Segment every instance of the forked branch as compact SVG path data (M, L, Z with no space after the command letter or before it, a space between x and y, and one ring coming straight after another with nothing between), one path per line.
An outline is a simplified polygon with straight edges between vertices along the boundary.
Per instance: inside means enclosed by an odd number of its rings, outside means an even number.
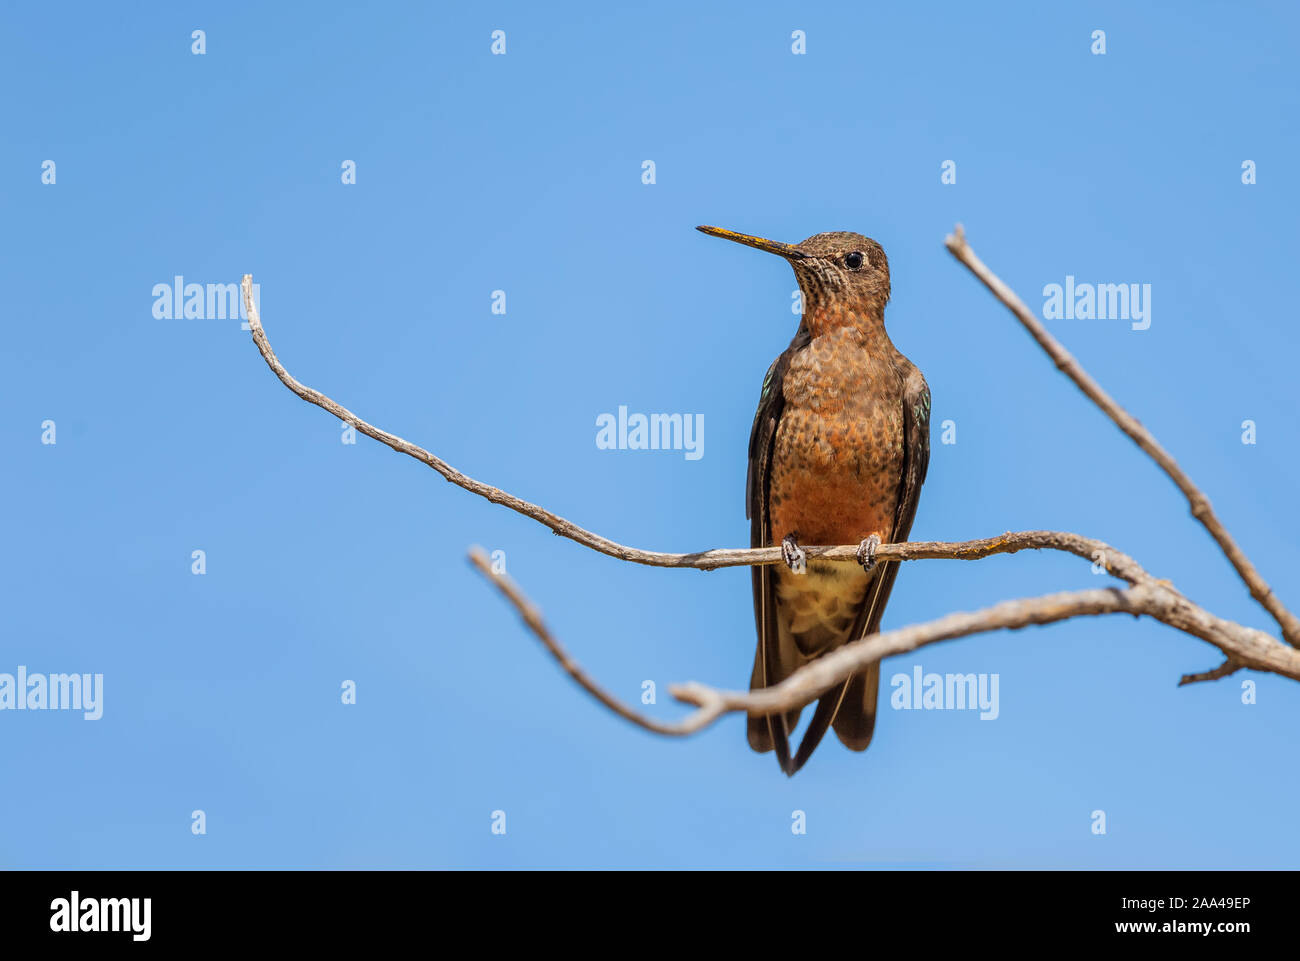
M1300 653L1264 632L1217 618L1193 603L1168 584L1144 574L1128 588L1093 589L1005 601L977 611L953 613L933 621L874 634L815 659L774 687L748 692L721 690L695 682L671 686L670 694L698 709L677 723L650 718L617 701L588 678L549 631L536 608L506 575L494 572L486 555L477 547L470 552L470 561L520 613L526 624L576 682L621 717L655 733L677 736L698 732L728 713L739 712L760 715L782 712L808 704L829 689L878 660L947 640L999 630L1046 624L1076 617L1119 613L1149 617L1210 642L1229 655L1224 666L1202 675L1184 675L1179 684L1225 676L1243 666L1300 680Z
M963 228L959 224L945 242L947 249L977 277L1016 317L1062 372L1159 466L1187 498L1192 514L1209 532L1247 587L1252 597L1262 605L1279 624L1283 636L1292 646L1300 647L1300 620L1284 606L1228 532L1213 510L1207 497L1192 481L1145 427L1120 406L1077 362L1015 293L980 260L966 242Z
M805 705L839 682L880 659L957 637L1116 612L1149 617L1215 645L1226 658L1217 669L1183 676L1179 684L1222 678L1244 667L1300 680L1300 620L1283 605L1214 513L1206 497L1148 431L1100 388L1015 294L970 250L960 226L946 239L946 247L1015 315L1059 368L1166 472L1187 498L1194 517L1204 525L1254 597L1276 621L1291 647L1265 632L1219 618L1185 597L1169 582L1153 578L1129 556L1100 541L1067 532L1023 531L967 542L914 542L880 545L875 554L879 561L901 562L925 559L975 559L1027 549L1051 549L1082 556L1130 585L1126 588L1093 589L1006 601L977 611L953 613L936 620L875 634L816 659L774 687L748 692L720 690L695 682L671 687L673 696L697 709L680 722L665 722L643 716L600 688L557 642L534 607L508 577L495 573L480 550L471 551L471 562L499 590L570 677L614 713L652 732L675 736L697 732L727 713L772 714ZM372 425L323 394L296 381L272 351L253 300L251 274L243 277L244 302L255 344L271 370L294 393L391 448L421 461L457 486L538 521L556 533L616 559L657 567L707 569L779 563L781 548L715 549L684 553L655 552L623 545L583 528L554 513L462 473L422 447ZM808 557L856 564L858 545L804 546Z

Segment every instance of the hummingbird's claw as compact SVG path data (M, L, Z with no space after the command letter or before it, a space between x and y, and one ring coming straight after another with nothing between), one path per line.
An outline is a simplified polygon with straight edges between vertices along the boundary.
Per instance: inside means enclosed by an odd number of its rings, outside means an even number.
M782 541L782 551L783 559L792 574L799 575L806 573L807 565L806 553L797 545L794 534L788 534Z
M862 540L859 545L856 556L858 561L865 571L869 573L874 567L876 563L875 552L882 542L880 536L874 533Z

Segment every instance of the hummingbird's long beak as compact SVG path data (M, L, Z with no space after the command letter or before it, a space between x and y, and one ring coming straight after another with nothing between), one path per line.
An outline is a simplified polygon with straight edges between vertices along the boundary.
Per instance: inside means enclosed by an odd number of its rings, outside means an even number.
M739 243L793 260L805 259L808 255L793 245L781 242L744 234L721 228L710 226L698 226L698 230L706 234Z

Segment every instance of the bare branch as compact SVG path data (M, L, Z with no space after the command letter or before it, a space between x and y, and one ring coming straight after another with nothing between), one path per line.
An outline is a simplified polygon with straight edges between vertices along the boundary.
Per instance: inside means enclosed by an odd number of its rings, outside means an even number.
M966 242L963 229L959 224L945 242L947 249L977 277L1017 318L1063 373L1154 461L1178 487L1188 500L1192 514L1209 532L1250 591L1251 596L1269 612L1280 626L1284 638L1293 646L1300 647L1300 620L1283 605L1214 513L1207 497L1190 479L1147 429L1111 398L1054 337L1016 294L980 260Z
M1243 666L1300 680L1300 653L1261 631L1219 619L1188 600L1168 584L1146 576L1132 587L1084 590L1006 601L977 611L953 613L933 621L874 634L815 659L775 686L747 692L719 690L697 682L671 686L670 692L677 700L697 706L697 710L679 722L661 722L644 716L618 702L592 682L552 636L534 606L508 578L493 572L485 555L478 549L471 552L471 561L508 599L529 627L576 682L620 716L649 731L677 736L699 732L727 713L773 714L804 706L829 689L881 659L956 638L1000 630L1047 624L1076 617L1120 613L1149 617L1206 640L1222 649L1230 660L1222 667L1205 675L1189 676L1194 681L1224 676Z
M1213 513L1208 500L1146 429L1103 391L1017 297L969 248L959 225L945 245L1019 320L1064 373L1166 472L1188 499L1194 517L1205 526L1255 597L1275 619L1291 648L1264 632L1219 618L1188 599L1168 582L1155 579L1129 556L1100 541L1067 532L1023 531L967 542L915 542L880 545L877 560L901 562L922 559L975 559L1027 549L1057 549L1092 561L1130 584L1129 588L1096 589L1005 601L982 610L950 614L937 620L872 635L817 658L775 686L746 693L713 689L697 682L671 687L674 697L698 709L679 723L648 719L604 691L571 658L546 627L538 611L508 578L495 574L481 550L471 552L471 563L494 584L570 677L613 712L646 730L675 737L704 729L726 713L743 712L758 715L782 712L809 703L828 689L883 658L963 636L1112 613L1147 616L1215 645L1227 660L1215 670L1183 676L1180 685L1225 677L1244 667L1300 679L1300 620L1283 606ZM776 563L782 559L780 547L674 553L651 552L622 545L580 527L553 513L459 472L427 450L369 424L322 393L301 384L288 373L270 347L252 298L251 275L244 275L243 294L254 340L267 365L291 391L395 450L425 463L453 484L538 521L559 534L616 559L657 567L710 569ZM856 563L858 545L804 546L809 558Z
M720 703L710 702L706 695L702 695L698 703L701 708L683 723L662 722L643 716L608 693L586 674L551 634L538 611L507 576L493 571L490 560L482 549L475 547L469 553L470 561L503 595L515 608L528 627L575 682L617 715L649 731L672 736L689 734L709 724L722 713Z
M621 560L656 567L711 570L726 567L771 564L781 561L782 553L780 546L748 549L717 549L686 553L657 552L626 546L584 529L547 510L462 473L422 447L372 425L322 393L297 381L286 369L271 348L252 296L252 275L244 275L242 288L250 329L259 352L276 377L296 395L355 427L358 431L429 466L455 485L542 523L552 531L599 552ZM1132 558L1100 541L1065 532L1024 531L968 542L918 542L880 545L875 556L880 561L944 558L974 560L1001 553L1013 553L1025 549L1054 549L1104 563L1110 573L1132 582L1144 572ZM810 546L803 546L808 558L857 563L858 545Z

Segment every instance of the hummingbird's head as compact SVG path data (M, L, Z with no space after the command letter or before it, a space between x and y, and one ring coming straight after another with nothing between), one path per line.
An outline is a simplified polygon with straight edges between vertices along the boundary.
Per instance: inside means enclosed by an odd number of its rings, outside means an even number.
M800 287L806 313L834 305L847 308L849 313L883 319L883 310L890 296L890 279L888 262L883 248L874 240L853 232L829 232L817 234L796 245L792 245L709 226L699 226L699 230L707 234L740 243L784 257L792 266Z

